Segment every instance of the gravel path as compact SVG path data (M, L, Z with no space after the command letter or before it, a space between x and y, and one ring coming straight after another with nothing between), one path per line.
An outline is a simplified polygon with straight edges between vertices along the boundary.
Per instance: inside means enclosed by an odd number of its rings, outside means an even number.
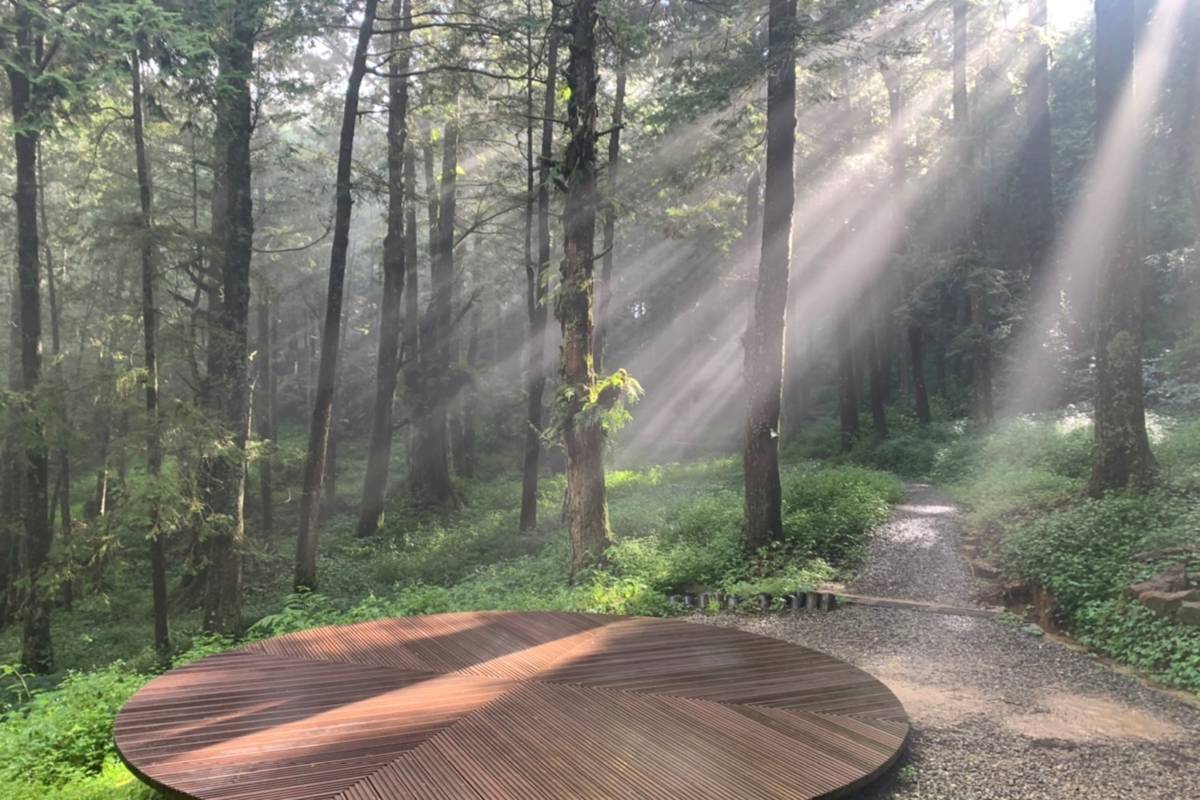
M1023 630L1005 619L946 616L910 610L848 606L827 614L697 617L697 621L734 626L822 650L864 668L886 683L904 703L915 727L910 752L890 774L858 797L936 800L1083 798L1090 800L1194 800L1200 797L1200 711L1173 696L1109 669L1093 657ZM956 510L941 493L917 484L873 543L866 569L849 590L861 594L960 604L972 604L976 583L957 551L959 528Z

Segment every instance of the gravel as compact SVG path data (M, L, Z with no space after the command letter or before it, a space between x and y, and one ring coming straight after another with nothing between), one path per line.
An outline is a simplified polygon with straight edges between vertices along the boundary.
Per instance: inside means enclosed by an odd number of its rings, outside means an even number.
M1200 800L1200 711L1177 694L1149 687L1133 677L1114 671L1093 656L1047 637L1035 636L1010 617L980 618L851 605L829 613L697 616L695 621L736 627L821 650L866 669L887 684L905 704L915 729L909 751L889 774L857 797L935 800L1040 800L1050 798ZM979 589L957 549L960 531L957 511L946 498L928 486L910 485L908 500L879 531L861 577L848 588L853 593L963 605L972 603Z

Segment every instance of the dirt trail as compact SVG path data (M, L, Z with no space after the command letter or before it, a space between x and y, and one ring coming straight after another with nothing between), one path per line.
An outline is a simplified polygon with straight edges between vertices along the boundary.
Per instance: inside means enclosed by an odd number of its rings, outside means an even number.
M708 621L778 637L819 649L863 667L884 681L907 706L915 731L910 754L880 786L859 796L866 798L1038 800L1048 798L1183 800L1200 797L1200 711L1176 698L1109 669L1092 656L1028 632L1004 619L951 616L899 609L846 606L834 612L753 617L723 615ZM979 588L958 551L959 512L945 496L927 486L915 485L873 542L865 570L848 590L861 594L963 605L972 605Z

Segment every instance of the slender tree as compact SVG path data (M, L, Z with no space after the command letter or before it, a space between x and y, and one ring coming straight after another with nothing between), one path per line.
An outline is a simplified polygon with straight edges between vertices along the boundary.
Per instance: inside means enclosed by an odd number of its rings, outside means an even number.
M600 279L597 291L597 316L594 359L597 371L603 372L605 351L610 323L610 305L613 292L613 275L617 205L616 197L618 176L620 164L620 137L623 120L627 77L624 56L618 51L616 69L616 83L611 127L609 135L605 187L606 195L603 207L603 247Z
M1023 211L1022 232L1027 251L1026 256L1031 288L1035 298L1042 287L1055 232L1052 168L1053 147L1049 72L1050 50L1048 41L1047 0L1029 0L1029 36L1025 85L1025 106L1026 130L1019 168L1021 206Z
M59 468L49 500L50 530L53 538L56 509L61 517L59 544L66 561L67 578L62 581L62 599L65 609L72 610L74 595L74 583L70 575L72 521L70 439L71 422L67 405L64 401L57 410L58 424L61 428L54 458ZM43 249L48 303L50 314L51 350L53 366L53 380L59 397L66 397L67 390L62 361L62 304L57 287L54 262L50 239L46 199L47 182L44 176L44 161L39 143L37 158L40 229L39 239Z
M135 47L130 62L132 97L132 115L140 212L140 234L141 286L145 381L144 391L147 416L147 470L152 481L159 480L163 458L161 438L159 429L157 315L155 296L156 275L152 184L143 117L142 58L140 50ZM151 497L148 535L151 567L155 647L161 654L170 648L168 619L165 547L158 496L156 490Z
M1142 364L1143 266L1139 250L1139 237L1129 197L1114 197L1112 201L1126 203L1113 244L1104 251L1097 309L1095 436L1089 494L1099 496L1110 490L1132 486L1142 488L1152 484L1155 467L1146 429ZM1134 0L1095 0L1095 81L1097 129L1102 137L1110 134L1117 124L1120 99L1133 79L1133 59L1138 17Z
M277 324L270 290L265 281L260 286L257 313L257 336L258 398L254 404L257 420L258 437L268 446L260 458L259 481L260 505L260 534L267 539L274 533L274 457L276 386L274 363L274 349L277 336Z
M387 225L383 257L383 281L376 377L376 391L372 411L372 426L368 449L368 459L357 531L359 536L370 536L376 533L382 521L392 442L392 415L400 365L400 342L402 323L402 304L406 267L404 159L407 145L408 82L405 76L409 66L407 39L397 31L391 34L391 49L400 54L394 61L395 67L389 77L388 139L387 150L388 190ZM405 29L411 26L411 3L393 0L393 16L402 18Z
M604 430L599 415L609 398L599 398L593 362L593 263L598 196L596 176L596 27L598 16L595 0L574 0L569 21L569 62L565 77L569 88L568 115L569 138L561 174L567 191L564 212L564 256L560 268L561 283L555 311L561 327L560 401L567 460L565 515L572 548L571 574L601 563L610 537L604 473Z
M971 357L971 377L973 396L973 417L977 424L989 424L993 417L990 313L988 309L985 269L980 255L976 226L979 216L976 210L976 156L969 101L967 72L969 56L968 20L969 0L953 0L953 112L955 143L959 161L957 212L960 216L957 249L967 288L966 309L973 342Z
M743 463L745 494L744 544L749 551L755 551L782 536L782 496L779 471L779 424L782 389L783 351L794 201L795 87L796 0L770 0L768 24L768 58L766 159L761 258L752 316L745 337L744 371L746 383L747 407Z
M888 429L886 411L887 376L885 362L885 350L881 341L886 334L884 321L876 302L880 287L868 287L864 300L868 315L869 326L865 334L869 388L868 392L873 424L873 436L877 441L888 438Z
M358 113L360 87L367 68L367 58L379 0L366 0L346 92L338 148L335 214L324 322L322 331L320 363L305 464L294 584L297 590L316 589L317 531L320 519L320 497L329 441L341 334L341 320L353 197L351 184L354 142Z
M545 336L549 272L551 256L550 189L553 154L553 121L555 105L558 50L558 38L553 15L547 36L546 80L543 104L537 194L537 263L527 265L527 312L530 326L527 367L527 424L525 432L520 529L524 531L534 528L537 522L538 485L543 413L543 397L546 381ZM533 176L531 123L529 130L529 171ZM529 117L532 121L532 79L528 86Z
M908 247L908 219L904 216L902 199L907 191L907 154L903 87L899 70L884 60L880 66L888 93L889 107L890 140L889 156L891 171L891 188L895 203L896 213L901 216L893 222L900 228L895 256L902 259ZM903 293L909 300L910 307L907 311L904 328L908 366L915 416L921 424L928 424L932 420L925 374L925 331L912 305L915 300L916 280L911 267L905 266L901 273L901 285Z
M17 3L12 17L12 47L4 63L10 86L16 182L17 280L22 434L25 446L21 479L24 564L24 619L21 662L25 670L48 673L53 667L49 612L49 597L45 587L51 540L48 487L49 479L48 457L44 429L32 405L40 382L42 365L41 280L38 220L38 151L45 104L38 87L54 51L47 49L31 4Z
M838 403L841 450L846 451L850 450L858 439L860 434L859 413L860 402L859 383L859 368L855 345L858 338L849 313L843 312L840 316L836 327L838 343Z
M419 260L417 233L416 157L411 136L407 137L404 157L405 213L404 231L405 263L405 275L403 331L403 346L401 362L404 372L405 401L410 413L415 415L412 399L420 379L419 356L420 351ZM411 462L413 448L410 442L408 455Z

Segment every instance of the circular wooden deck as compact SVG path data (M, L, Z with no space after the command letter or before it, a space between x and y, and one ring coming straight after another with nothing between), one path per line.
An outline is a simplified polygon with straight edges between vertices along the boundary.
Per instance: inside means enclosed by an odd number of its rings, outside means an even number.
M485 612L395 619L299 632L204 659L156 678L133 697L116 718L116 748L136 775L160 788L203 800L628 800L671 798L698 800L772 800L834 796L866 784L897 758L909 735L905 712L893 694L870 675L830 656L766 637L683 621L545 613Z

